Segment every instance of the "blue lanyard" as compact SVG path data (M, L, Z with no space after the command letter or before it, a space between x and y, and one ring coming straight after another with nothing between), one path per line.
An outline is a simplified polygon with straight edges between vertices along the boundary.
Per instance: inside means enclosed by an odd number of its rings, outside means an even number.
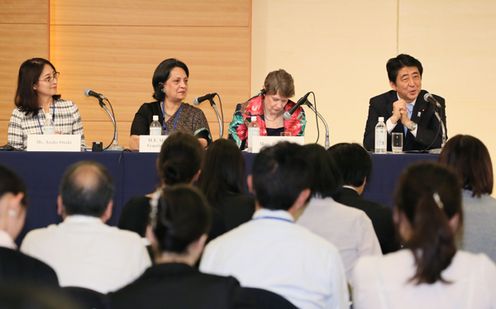
M170 117L174 117L173 126L173 127L172 131L176 131L177 123L177 122L180 117L181 112L182 112L183 105L182 102L179 108L173 116ZM161 108L163 119L162 127L164 132L167 132L167 127L166 125L165 114L166 116L164 102L163 100L161 103Z
M55 127L55 102L53 102L52 105L52 121ZM38 123L40 128L41 134L44 134L43 130L43 126L41 124L39 114L38 112L37 117Z
M251 219L253 220L260 220L264 219L275 220L283 221L291 223L293 223L295 222L291 220L286 218L277 217L271 216L264 216L255 218Z

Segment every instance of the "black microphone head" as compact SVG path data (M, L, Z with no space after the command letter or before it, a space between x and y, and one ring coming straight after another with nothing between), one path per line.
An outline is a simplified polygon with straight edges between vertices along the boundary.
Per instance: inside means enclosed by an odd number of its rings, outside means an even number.
M429 101L433 99L433 98L431 94L427 92L427 93L424 94L424 101L429 102L431 102Z
M291 119L292 115L289 111L285 111L283 114L283 118L286 120L287 120Z
M197 97L192 101L193 105L199 105L200 103L198 99L198 97Z
M90 89L85 89L84 92L85 96L90 96L90 93L93 91Z

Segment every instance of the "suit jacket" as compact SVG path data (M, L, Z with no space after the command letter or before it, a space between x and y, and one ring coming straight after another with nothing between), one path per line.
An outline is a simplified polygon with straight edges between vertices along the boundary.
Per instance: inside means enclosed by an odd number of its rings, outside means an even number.
M240 286L238 281L232 277L225 277L201 273L197 270L185 264L175 263L166 263L153 266L146 270L145 273L134 282L123 288L108 295L113 308L147 308L151 309L156 308L231 308L235 307L236 301L236 297L239 293Z
M434 105L428 102L424 101L423 97L427 91L421 90L416 100L412 113L411 120L418 124L418 128L416 137L412 135L410 131L405 134L403 125L399 121L392 132L400 132L404 134L404 144L403 151L418 150L426 150L441 147L442 139L442 130L440 124L435 116L435 109ZM375 142L375 127L379 117L384 117L384 122L392 115L393 103L398 100L396 91L392 90L370 99L368 115L364 135L363 145L368 150L373 150ZM444 98L434 95L436 99L441 105L440 117L446 126L445 102ZM391 151L391 135L388 133L387 150Z
M398 250L400 247L395 235L395 231L392 218L392 214L390 209L381 205L364 199L354 190L349 188L343 187L335 194L334 199L339 203L359 209L365 212L372 222L376 234L380 243L383 254L389 253Z
M55 272L51 267L39 260L24 254L16 250L3 247L0 247L0 282L18 282L34 284L38 284L46 286L57 287L59 286L58 278Z

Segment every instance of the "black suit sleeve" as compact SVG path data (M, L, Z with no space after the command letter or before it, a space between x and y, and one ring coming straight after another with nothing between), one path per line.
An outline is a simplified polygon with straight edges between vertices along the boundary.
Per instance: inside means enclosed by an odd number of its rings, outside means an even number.
M440 148L442 143L442 130L441 125L437 119L435 115L435 108L433 104L427 103L427 107L425 111L420 118L412 116L412 120L418 124L417 134L415 140L421 145L418 148L430 149L435 148ZM445 100L441 97L435 96L436 100L441 104L441 108L438 112L442 120L447 127L446 121ZM423 97L423 92L421 94Z

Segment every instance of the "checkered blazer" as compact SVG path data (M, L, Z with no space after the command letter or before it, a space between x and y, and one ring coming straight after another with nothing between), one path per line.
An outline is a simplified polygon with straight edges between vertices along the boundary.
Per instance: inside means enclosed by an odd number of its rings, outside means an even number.
M17 108L13 110L8 127L8 144L18 149L24 150L27 145L27 136L30 134L43 134L43 129L46 119L46 114L40 111L37 116L27 115ZM82 123L80 114L77 106L72 101L64 100L55 100L50 107L50 114L47 114L54 119L55 132L59 134L81 134L81 146L84 147L85 143Z

